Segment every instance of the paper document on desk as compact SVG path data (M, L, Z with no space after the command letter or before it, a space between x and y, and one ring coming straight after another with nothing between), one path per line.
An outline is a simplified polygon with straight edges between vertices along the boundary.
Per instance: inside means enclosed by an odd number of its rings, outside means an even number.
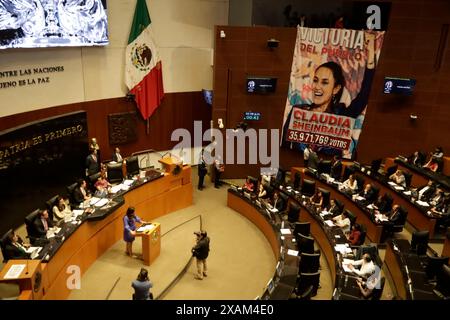
M104 198L102 199L95 204L96 207L101 207L107 204L109 200L110 199Z
M374 209L374 205L372 204L370 204L366 206L368 209Z
M19 278L26 266L25 264L13 264L5 275L4 278L5 279L15 279Z
M413 193L410 191L404 191L403 193L408 196L409 196Z
M111 188L110 192L114 194L122 190L122 186L120 184L112 187Z
M380 221L389 221L389 220L385 215L381 214L375 214L375 217Z
M291 234L291 233L290 229L280 229L281 234L285 235L286 234Z
M400 186L394 186L394 189L400 191L404 190L404 187Z
M90 200L90 205L94 205L95 204L99 201L100 201L100 198L94 197L93 196Z
M274 208L273 208L269 210L273 213L278 213L278 209Z
M154 228L153 224L149 224L149 225L142 226L137 229L137 232L146 232L153 229Z
M356 196L356 200L363 201L365 200L365 198L361 196L357 195L359 196Z
M396 183L392 182L393 181L389 181L388 184L391 186L396 186Z
M122 183L128 186L131 186L134 182L134 180L128 179L130 180L126 180Z
M82 215L84 212L84 210L83 210L76 209L72 211L74 217L76 217Z
M30 247L25 250L25 251L30 254L34 252L35 251L37 251L39 253L42 249L42 247Z
M349 264L354 262L354 260L352 259L344 258L342 263L345 264Z
M351 273L353 272L352 269L349 268L348 265L343 263L342 266L345 272Z
M335 225L332 220L327 220L325 221L324 221L327 226L331 227L335 226Z
M342 254L348 253L352 253L351 247L350 249L348 246L348 244L338 244L334 246L336 251L341 253Z
M428 203L420 200L417 200L416 203L421 206L428 207L430 206Z
M298 256L298 251L293 250L289 249L288 248L287 254L293 256Z

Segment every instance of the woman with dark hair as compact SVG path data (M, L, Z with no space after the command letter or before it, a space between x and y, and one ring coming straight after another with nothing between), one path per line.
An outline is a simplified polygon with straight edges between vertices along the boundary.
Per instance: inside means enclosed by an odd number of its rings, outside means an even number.
M124 240L126 243L126 254L131 257L133 256L132 247L133 241L135 240L136 230L136 222L141 223L145 223L136 215L135 214L135 208L130 206L127 210L126 214L123 219L124 225Z
M70 216L72 213L69 203L69 201L61 196L59 196L56 201L55 204L52 209L53 215L53 220L58 221L65 218L66 216Z
M150 290L153 286L152 282L150 281L148 276L148 272L145 268L141 268L140 272L137 278L137 279L132 282L132 286L135 291L133 295L133 300L153 300L153 295L150 291Z
M30 259L30 255L25 251L31 246L29 244L25 244L21 238L13 231L13 232L9 233L4 244L4 254L5 254L4 258L5 260L16 259Z

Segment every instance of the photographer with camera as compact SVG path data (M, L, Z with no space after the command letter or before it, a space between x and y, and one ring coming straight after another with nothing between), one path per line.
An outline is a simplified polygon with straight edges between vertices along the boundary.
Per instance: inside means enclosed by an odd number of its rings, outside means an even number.
M206 260L209 254L210 247L209 249L210 240L208 236L207 237L207 232L203 230L204 231L199 231L193 233L196 235L196 244L191 250L193 255L196 259L197 269L197 274L194 279L200 280L204 279L202 278L207 276L207 262Z

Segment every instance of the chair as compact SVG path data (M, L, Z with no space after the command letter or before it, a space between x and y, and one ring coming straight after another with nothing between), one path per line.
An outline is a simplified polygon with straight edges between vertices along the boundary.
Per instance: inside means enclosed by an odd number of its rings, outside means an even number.
M309 253L302 252L300 256L300 260L299 271L301 273L313 273L318 272L320 265L320 253L309 254Z
M291 203L288 210L288 220L290 223L294 223L298 221L299 220L300 212L301 207L293 203Z
M354 168L347 166L344 168L344 172L342 177L342 181L344 181L348 179L350 175L354 173L355 172Z
M365 225L361 224L360 227L360 237L358 243L355 245L359 246L363 245L365 241L367 234L367 227Z
M381 268L383 263L379 255L378 250L377 244L373 243L371 243L366 245L362 245L358 248L355 256L355 260L360 260L365 253L368 253L375 264Z
M339 208L339 214L341 214L344 209L344 205L343 202L342 202L339 200L335 199L335 202L336 204Z
M98 180L101 175L101 172L99 172L94 174L93 174L88 177L89 183L90 188L93 190L95 190L95 184Z
M301 181L301 177L300 173L296 172L294 176L293 187L293 188L297 190L298 189L299 189Z
M279 168L275 179L275 183L278 185L283 185L285 183L286 171L280 167Z
M53 220L53 208L56 204L57 200L59 196L60 195L56 195L54 196L45 202L47 210L48 211L50 220Z
M382 160L383 159L376 159L371 162L371 170L372 174L374 174L378 173L379 170L381 166Z
M7 262L9 260L9 256L6 253L5 248L7 240L13 232L12 228L11 230L10 228L0 239L0 246L3 257L3 262Z
M299 280L296 291L297 295L303 296L306 292L310 290L310 286L312 286L313 287L311 291L311 296L316 296L319 285L320 279L320 272L315 272L317 273L300 273Z
M392 233L395 233L402 232L407 219L408 213L408 212L405 208L401 206L399 209L400 211L400 218L396 225L393 226L391 230Z
M331 172L332 163L331 160L322 160L319 162L318 169L318 173L320 174L324 173L326 174L330 174Z
M355 179L357 183L357 190L360 191L364 189L365 180L362 176L358 175L355 175Z
M382 198L383 198L385 203L383 208L379 208L380 212L384 212L383 213L391 211L393 202L393 199L391 195L387 193L385 193Z
M33 225L36 218L39 215L40 209L36 209L25 217L25 220L26 230L31 243L33 243L38 239L38 235L36 234L34 229L34 225Z
M111 183L117 182L121 182L123 179L122 163L108 163L107 166L107 172L108 178Z
M371 300L380 300L382 295L383 290L384 290L385 283L385 279L383 276L380 280L380 284L379 288L377 288L375 287L372 291Z
M372 185L372 189L374 194L373 199L376 199L374 200L378 199L380 188L375 186L376 185L370 184Z
M386 170L386 173L387 177L391 176L393 174L397 171L398 167L398 165L394 165L390 167L389 166Z
M405 178L405 180L406 188L410 188L411 184L412 178L413 175L409 172L405 171L404 173L403 171L403 174Z
M310 234L310 222L295 222L294 227L294 235L301 234L307 236L311 235Z
M348 217L350 221L350 230L352 226L353 226L357 219L357 216L349 210L347 208L345 211L348 216Z
M304 179L302 184L302 188L301 191L303 195L311 197L312 196L315 194L316 185L315 181L310 180L308 179Z
M300 234L296 234L297 238L297 244L299 253L306 253L313 254L315 253L314 248L314 239L311 237Z
M135 175L139 174L140 170L138 160L138 156L133 156L126 159L126 168L128 177L131 177Z
M427 262L425 270L427 278L431 280L435 279L437 274L441 269L443 265L447 265L449 261L449 257L429 256L427 256Z
M319 191L321 191L323 198L323 203L322 207L324 208L328 208L330 203L330 191L322 188L318 188Z
M76 203L76 202L73 195L74 193L75 188L77 188L78 184L76 182L66 187L67 193L67 195L69 199L70 203Z
M280 192L279 195L280 197L283 201L283 206L281 212L284 212L286 209L288 204L289 198L289 196L282 192Z
M410 247L411 251L415 252L420 256L426 255L427 250L428 246L429 237L429 233L428 229L423 231L417 231L413 232L411 241L411 245Z
M253 193L257 193L258 191L258 179L255 178L251 176L248 176L247 179L252 182L254 186Z

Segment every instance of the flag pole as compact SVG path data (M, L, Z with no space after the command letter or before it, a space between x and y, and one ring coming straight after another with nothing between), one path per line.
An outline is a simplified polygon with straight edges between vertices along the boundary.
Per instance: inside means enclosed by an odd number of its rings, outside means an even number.
M149 120L147 117L146 124L146 134L149 135Z

